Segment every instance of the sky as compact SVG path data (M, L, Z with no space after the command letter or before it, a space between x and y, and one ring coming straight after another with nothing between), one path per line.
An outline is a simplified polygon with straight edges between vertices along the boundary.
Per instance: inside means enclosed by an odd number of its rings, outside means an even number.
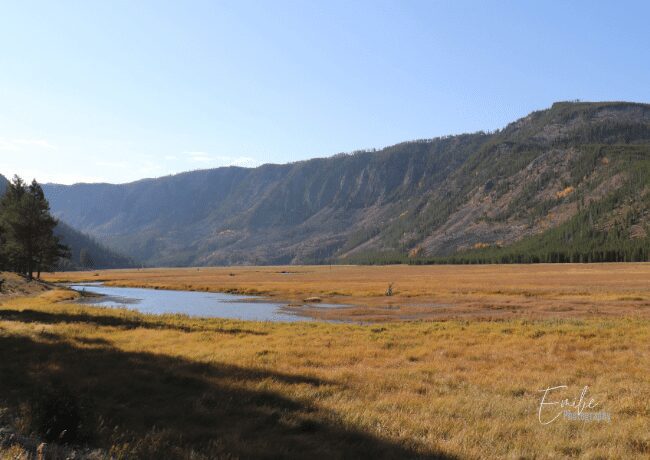
M379 148L402 141L499 128L516 119L560 100L618 100L650 102L650 28L646 27L650 11L649 2L539 1L294 1L142 1L0 1L0 173L46 182L125 182L184 171L232 165L251 167L265 163L282 163L369 148Z

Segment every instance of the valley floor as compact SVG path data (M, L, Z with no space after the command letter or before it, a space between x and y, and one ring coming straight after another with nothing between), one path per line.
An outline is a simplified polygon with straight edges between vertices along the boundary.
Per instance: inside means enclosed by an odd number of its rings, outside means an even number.
M35 436L51 413L63 413L80 424L70 441L118 458L308 457L313 458L640 458L650 456L650 337L648 264L590 266L372 267L312 267L199 269L176 270L126 271L54 275L49 279L108 280L112 283L181 288L255 290L263 294L297 299L315 295L347 299L359 307L366 297L371 308L384 309L390 301L451 303L455 298L490 305L529 301L536 314L482 320L483 315L463 315L443 321L385 321L372 324L268 323L144 315L125 310L96 308L70 303L79 294L56 288L27 297L8 297L0 302L0 414L18 433ZM562 416L546 425L540 422L541 389L565 385L547 400L578 399L584 386L597 404L596 410L609 414L611 422L567 420ZM7 457L27 455L29 447L3 444ZM565 298L577 306L585 304L584 310L548 310ZM558 411L557 405L543 407L542 422L549 422ZM387 299L382 292L393 281L396 295ZM486 317L502 311L486 309Z
M604 264L539 264L533 265L341 266L230 267L96 271L56 273L44 276L48 281L104 281L107 285L239 293L266 296L292 304L297 313L328 320L387 321L410 319L536 319L618 317L628 315L650 319L650 263L608 263ZM316 309L302 308L303 300L312 297L318 297L325 303L350 305L349 309ZM384 295L392 284L393 296Z

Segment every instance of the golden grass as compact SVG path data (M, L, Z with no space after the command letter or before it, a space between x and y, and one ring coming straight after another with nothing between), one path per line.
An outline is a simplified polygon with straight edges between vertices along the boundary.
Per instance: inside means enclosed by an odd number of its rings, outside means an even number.
M114 455L167 458L235 456L302 457L471 458L641 458L650 456L650 320L627 317L614 318L482 321L405 322L364 325L317 323L265 323L143 315L128 311L93 308L68 303L70 292L54 291L37 297L6 300L0 307L0 398L17 414L42 382L57 381L73 389L88 410L92 435L87 442L110 450ZM358 291L373 293L392 278L402 293L450 293L454 290L481 291L481 296L515 296L534 290L544 296L599 296L648 295L637 275L647 270L647 265L609 267L622 286L606 281L605 268L576 266L564 289L559 281L551 288L534 284L533 270L498 267L516 277L492 286L485 284L493 275L479 266L447 287L441 280L455 269L414 268L412 277L436 274L430 284L404 276L401 268L364 268L375 275L370 283L356 278L357 268L338 267L346 275L335 289L359 296ZM542 388L568 384L570 392L562 397L576 397L584 385L612 417L612 423L558 421L542 426L537 417ZM326 268L296 267L315 285L291 287L271 273L282 269L256 269L263 291L280 295L293 288L303 294L320 294L334 285L317 285L315 279L331 280ZM204 278L193 282L187 271L176 271L179 284L212 288L253 286L253 281L221 286L216 280L227 280L229 270L237 277L252 280L253 269L200 270ZM135 272L111 273L117 284L145 282ZM152 282L169 287L173 278L160 269ZM597 283L593 294L581 278L588 271ZM560 277L555 268L536 267L546 271L545 279ZM486 294L506 289L508 294Z
M299 313L326 319L338 319L380 321L400 319L463 319L470 318L497 319L518 318L522 319L581 318L629 315L650 318L650 263L631 263L627 264L555 264L523 265L436 266L331 266L243 267L125 270L56 273L44 276L48 281L105 281L107 285L224 292L263 295L299 304L307 297L319 296L324 302L348 304L355 308L333 310L301 309ZM389 283L393 283L394 296L390 297L384 295Z

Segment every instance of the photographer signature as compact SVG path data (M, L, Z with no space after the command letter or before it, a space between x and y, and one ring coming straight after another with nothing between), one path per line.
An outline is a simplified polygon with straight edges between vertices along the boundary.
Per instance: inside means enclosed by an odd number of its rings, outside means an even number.
M593 410L601 404L593 398L586 396L589 390L589 386L584 386L578 397L573 399L567 398L554 400L551 393L568 388L567 384L558 386L550 387L538 391L543 392L538 411L538 416L539 422L543 425L547 425L555 421L563 414L565 419L574 420L605 420L609 421L609 414L605 412L586 412L589 410Z

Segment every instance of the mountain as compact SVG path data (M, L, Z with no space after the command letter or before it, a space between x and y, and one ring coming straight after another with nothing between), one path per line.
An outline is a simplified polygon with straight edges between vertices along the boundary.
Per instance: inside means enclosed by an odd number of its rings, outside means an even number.
M252 169L233 167L199 171L117 185L108 184L44 185L44 189L56 216L124 253L154 265L281 264L292 263L402 261L565 261L632 260L648 258L650 215L650 105L620 102L593 103L562 102L513 122L501 130L402 143L376 151L363 151L281 165L268 164Z
M82 233L66 224L61 220L53 232L59 237L61 242L70 248L70 258L61 261L61 270L69 270L99 268L126 268L136 266L135 262L127 257L121 255L99 243L89 236ZM9 182L3 175L0 175L0 196L4 193Z
M74 229L61 220L53 232L59 237L61 242L70 248L70 255L69 259L63 259L60 263L59 270L103 269L118 268L127 268L136 267L137 265L133 260L101 244L91 237Z

